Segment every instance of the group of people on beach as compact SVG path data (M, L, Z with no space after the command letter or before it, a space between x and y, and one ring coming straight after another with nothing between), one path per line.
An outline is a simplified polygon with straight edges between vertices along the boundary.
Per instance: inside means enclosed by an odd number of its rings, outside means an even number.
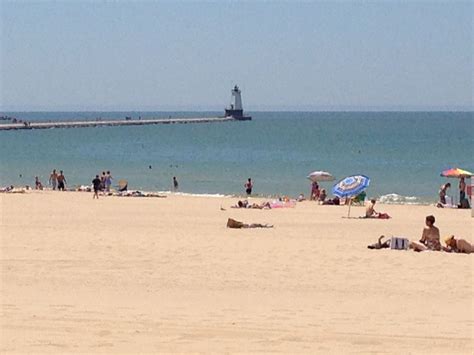
M450 235L444 238L445 246L442 245L440 239L440 231L435 225L435 218L432 214L425 217L425 226L419 241L410 241L406 238L402 237L393 237L390 239L383 241L385 236L380 236L377 242L367 246L370 249L381 249L386 248L407 250L405 249L411 249L417 252L432 251L441 251L453 253L462 253L467 254L474 253L474 246L466 240L461 238L457 238L453 235Z
M49 177L49 184L52 188L54 190L58 189L60 191L65 191L66 186L67 182L63 170L60 170L58 174L56 170L57 169L53 169ZM43 186L38 177L37 175L35 178L35 189L43 189Z
M323 205L340 205L340 199L338 196L332 197L334 198L329 198L325 189L320 189L319 184L315 181L311 183L310 200L310 201L314 201L318 202Z
M439 200L436 206L441 208L445 207L453 207L452 201L448 201L447 197L447 192L450 187L451 189L451 183L447 183L442 185L438 193L439 197ZM459 192L459 204L456 206L459 208L470 208L469 201L466 197L466 187L465 178L461 177L458 184Z
M315 180L311 185L310 200L313 201L320 201L324 202L325 198L327 197L325 189L321 189L320 191L319 185Z
M432 215L428 215L425 220L425 227L423 230L421 238L418 242L412 241L409 246L412 249L419 252L428 250L435 251L441 251L461 253L466 253L468 254L474 252L473 246L465 239L456 238L453 234L444 239L446 246L442 246L440 240L440 231L435 225L435 217Z
M109 170L108 172L103 171L101 176L97 175L95 177L92 181L92 184L94 193L93 198L99 198L99 192L110 192L110 187L112 183L113 178Z

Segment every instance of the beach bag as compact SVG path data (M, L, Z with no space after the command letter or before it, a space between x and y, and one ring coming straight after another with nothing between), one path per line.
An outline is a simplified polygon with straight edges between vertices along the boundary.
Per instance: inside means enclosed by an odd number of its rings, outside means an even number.
M399 237L392 237L391 240L390 244L390 248L394 250L408 250L409 248L409 241L407 238Z

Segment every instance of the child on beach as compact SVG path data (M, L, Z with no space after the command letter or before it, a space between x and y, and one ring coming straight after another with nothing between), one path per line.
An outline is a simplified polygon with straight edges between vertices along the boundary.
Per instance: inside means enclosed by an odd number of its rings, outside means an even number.
M43 186L37 175L35 178L35 189L39 190L43 190Z

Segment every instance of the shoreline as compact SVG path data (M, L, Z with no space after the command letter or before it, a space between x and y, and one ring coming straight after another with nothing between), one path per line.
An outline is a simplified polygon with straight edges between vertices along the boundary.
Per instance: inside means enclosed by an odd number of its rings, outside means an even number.
M222 198L249 199L271 199L288 198L293 200L297 200L297 196L262 194L256 194L248 196L246 194L206 193L199 193L180 191L139 189L130 189L127 191L131 192L135 191L147 194L154 194L182 196L199 197ZM424 199L423 197L411 196L404 196L394 193L391 193L375 197L377 204L389 205L414 206L436 206L437 202L435 199ZM24 190L28 192L54 191L51 187L46 187L42 190L31 188L31 186L18 186L10 185L19 190ZM68 189L64 192L92 192L80 189L86 187L91 188L91 186L85 185L78 185L74 188ZM115 190L111 190L111 192L118 192ZM366 203L369 201L367 196ZM5 193L4 191L0 191L0 193ZM304 199L307 199L306 194Z

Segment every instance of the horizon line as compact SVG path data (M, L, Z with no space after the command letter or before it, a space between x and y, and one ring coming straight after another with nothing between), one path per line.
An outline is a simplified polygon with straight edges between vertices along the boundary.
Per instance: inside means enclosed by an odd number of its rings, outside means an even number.
M248 109L243 111L248 112L307 112L309 113L326 112L402 112L474 112L474 107L459 107L445 108L441 107L425 108L381 108L326 108L302 109L304 108L296 109L287 108L281 109ZM86 113L107 112L115 112L119 113L132 112L142 113L155 112L187 112L191 113L198 112L210 112L214 113L223 111L224 110L197 108L165 108L125 109L108 109L104 108L92 109L71 109L67 108L63 109L59 108L48 109L42 108L33 109L0 109L0 114L11 113L24 113L47 112L82 112Z

